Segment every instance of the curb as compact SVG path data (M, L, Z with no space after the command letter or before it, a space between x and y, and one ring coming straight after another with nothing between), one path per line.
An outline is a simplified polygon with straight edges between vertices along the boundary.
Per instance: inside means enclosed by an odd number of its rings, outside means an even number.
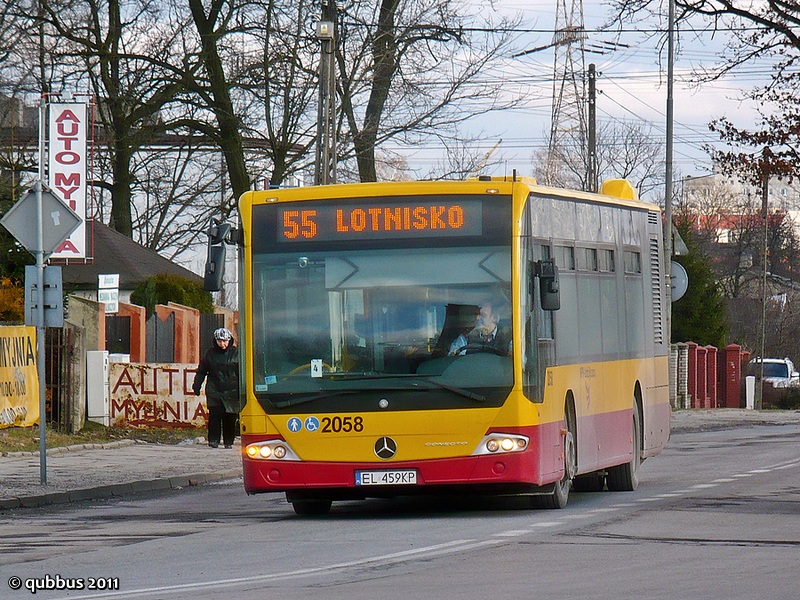
M34 508L80 501L123 496L128 494L172 489L177 490L223 480L241 477L241 470L237 469L215 473L205 473L176 476L151 480L144 480L68 491L54 492L0 500L0 511L24 508Z
M138 444L147 444L148 442L137 440L126 439L104 443L95 443L77 444L66 446L62 446L46 449L46 455L49 456L55 454L92 449L110 449ZM0 453L0 456L12 458L19 457L40 456L40 450L33 451L13 451Z

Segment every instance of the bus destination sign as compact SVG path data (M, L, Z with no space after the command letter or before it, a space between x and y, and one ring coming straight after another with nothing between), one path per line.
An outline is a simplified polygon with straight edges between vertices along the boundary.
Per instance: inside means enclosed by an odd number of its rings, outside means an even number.
M467 236L480 236L482 232L482 200L461 198L453 201L440 197L435 200L409 199L388 199L382 202L366 201L362 203L345 202L332 202L296 203L281 205L278 210L277 227L277 240L281 243L367 239L372 240Z

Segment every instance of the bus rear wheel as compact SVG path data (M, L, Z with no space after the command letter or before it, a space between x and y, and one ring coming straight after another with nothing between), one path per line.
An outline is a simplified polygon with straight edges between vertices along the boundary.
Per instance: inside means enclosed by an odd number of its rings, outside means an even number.
M642 441L640 425L641 418L638 407L634 407L632 423L632 436L633 446L632 450L633 454L630 462L609 468L606 482L609 491L635 491L638 487L639 480L638 473L641 462Z

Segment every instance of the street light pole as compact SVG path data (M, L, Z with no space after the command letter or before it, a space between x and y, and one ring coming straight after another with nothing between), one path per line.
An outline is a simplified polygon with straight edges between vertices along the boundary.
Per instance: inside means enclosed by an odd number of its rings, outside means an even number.
M336 148L337 144L336 135L335 100L336 89L335 70L336 23L337 17L335 0L322 0L322 19L317 25L317 37L321 43L321 54L319 72L319 98L317 128L317 142L315 172L315 185L324 185L336 182Z
M47 116L47 97L42 94L39 110L39 155L38 178L35 183L36 205L36 247L35 251L37 291L36 318L37 362L37 370L39 394L39 440L40 462L40 483L44 486L47 482L46 469L46 424L47 420L46 409L45 349L44 294L44 253L43 196L44 162L45 148L45 120Z
M665 178L665 205L663 231L664 245L664 270L666 278L665 286L666 308L666 336L668 347L671 347L672 297L672 267L673 241L672 230L673 160L673 136L674 118L673 103L674 57L675 13L675 0L669 0L668 7L667 80L666 119ZM673 398L673 392L677 386L670 382L670 402ZM670 381L672 379L672 373L670 369Z
M755 402L755 408L759 410L763 407L764 373L764 364L766 340L766 316L767 294L768 250L768 202L769 180L769 170L766 163L767 157L767 152L765 149L762 165L762 187L761 191L762 201L762 218L764 222L764 235L762 265L762 303L760 353L760 378L758 392Z

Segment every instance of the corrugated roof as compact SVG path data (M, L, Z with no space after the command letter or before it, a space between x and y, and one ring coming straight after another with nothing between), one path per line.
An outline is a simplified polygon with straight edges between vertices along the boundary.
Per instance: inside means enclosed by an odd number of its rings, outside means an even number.
M85 263L74 262L67 264L55 260L52 264L60 264L62 268L62 278L65 290L97 289L99 274L120 274L120 290L133 290L137 285L150 276L165 273L181 276L196 282L202 282L203 278L191 271L163 257L156 252L147 248L97 221L87 221L87 235L93 235L93 244L91 239L86 247L93 252L93 259Z

